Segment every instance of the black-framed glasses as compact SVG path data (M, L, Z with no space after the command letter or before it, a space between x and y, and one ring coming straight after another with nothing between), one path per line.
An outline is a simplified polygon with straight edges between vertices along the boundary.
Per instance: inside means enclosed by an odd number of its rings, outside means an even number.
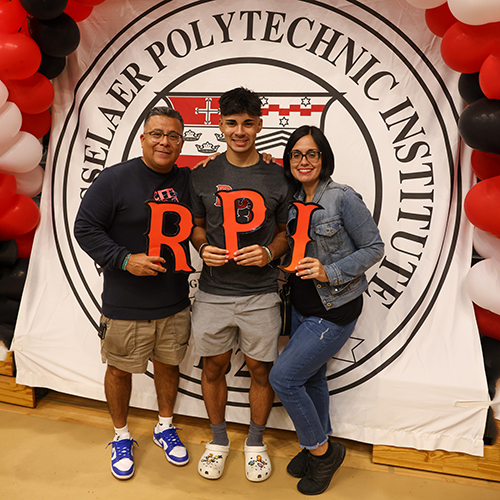
M293 164L299 164L302 160L304 156L310 164L316 164L320 160L321 156L321 152L317 150L309 150L304 154L297 150L292 150L289 154L290 162Z
M183 136L173 131L166 133L160 130L155 130L148 132L144 133L150 136L152 142L157 143L161 142L166 135L168 142L172 145L178 145L181 143Z

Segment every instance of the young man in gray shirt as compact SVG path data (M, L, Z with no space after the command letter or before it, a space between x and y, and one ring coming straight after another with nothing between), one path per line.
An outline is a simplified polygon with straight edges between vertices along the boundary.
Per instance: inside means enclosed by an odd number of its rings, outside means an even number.
M225 376L234 347L239 347L244 355L251 378L249 397L251 416L249 433L245 445L245 472L248 480L263 481L271 474L271 465L262 436L273 403L274 393L269 383L269 372L278 353L278 339L280 331L280 300L277 293L278 259L287 252L286 227L288 207L293 191L280 165L265 163L255 147L256 136L262 130L261 101L255 93L243 88L237 88L224 93L219 100L221 116L219 127L225 137L228 150L204 167L194 170L191 177L192 209L196 225L191 239L204 262L199 287L193 306L192 326L195 343L195 353L203 358L202 387L205 404L213 433L213 438L199 462L198 471L204 478L215 479L221 477L230 446L226 430L225 411L227 400L227 388ZM235 239L231 245L227 238L237 230L237 250ZM223 191L235 192L233 198L226 198Z

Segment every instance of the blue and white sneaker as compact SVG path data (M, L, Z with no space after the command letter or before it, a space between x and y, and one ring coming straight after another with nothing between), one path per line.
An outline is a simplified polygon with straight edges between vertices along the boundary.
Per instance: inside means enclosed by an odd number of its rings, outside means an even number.
M177 429L174 427L167 428L163 430L159 423L154 427L153 440L155 444L164 449L167 460L175 465L181 466L186 464L189 462L189 458L187 450L180 440L177 434Z
M137 444L137 442L131 438L129 439L126 438L118 440L114 440L108 444L106 448L112 445L111 467L111 471L114 477L121 480L125 480L131 478L135 472L133 456L133 443Z

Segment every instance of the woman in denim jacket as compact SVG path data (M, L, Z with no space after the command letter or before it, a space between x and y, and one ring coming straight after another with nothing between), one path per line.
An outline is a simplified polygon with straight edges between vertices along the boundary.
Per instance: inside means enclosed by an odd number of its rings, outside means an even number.
M335 183L331 178L334 167L333 152L324 134L315 126L302 126L291 135L284 152L284 166L287 177L295 179L298 189L294 200L321 205L312 214L306 256L299 263L291 277L291 295L293 307L292 328L289 342L277 360L270 374L271 384L294 423L302 450L288 465L287 471L295 477L301 478L297 487L303 494L317 494L326 490L334 473L342 463L346 449L341 443L329 441L328 435L332 432L329 415L329 393L326 376L327 363L343 346L353 331L363 305L362 295L368 285L364 272L383 257L384 246L377 227L361 196L348 186ZM292 205L287 226L289 235L295 233L298 209Z

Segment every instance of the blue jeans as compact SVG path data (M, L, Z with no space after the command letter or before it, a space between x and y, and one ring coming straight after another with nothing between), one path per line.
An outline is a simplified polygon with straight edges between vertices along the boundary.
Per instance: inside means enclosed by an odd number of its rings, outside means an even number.
M293 308L290 340L276 361L270 373L270 382L294 424L301 448L314 449L326 442L331 431L329 408L329 392L326 374L328 361L339 351L349 338L354 329L357 319L345 326L340 326L316 316L303 317Z

